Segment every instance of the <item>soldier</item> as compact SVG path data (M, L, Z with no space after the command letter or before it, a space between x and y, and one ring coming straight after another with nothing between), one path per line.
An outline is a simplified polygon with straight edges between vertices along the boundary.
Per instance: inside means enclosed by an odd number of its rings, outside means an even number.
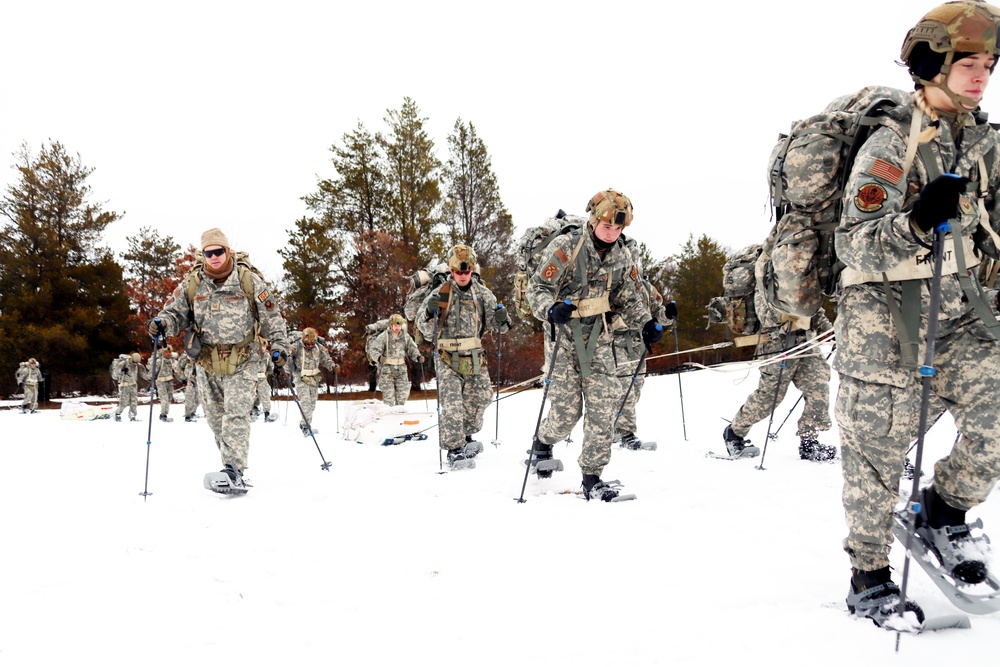
M198 394L195 368L196 366L195 362L187 353L179 355L177 366L180 381L184 384L184 418L185 422L194 422L196 419L196 412L200 402Z
M23 385L24 395L22 403L21 412L34 414L38 412L37 407L38 387L43 381L43 377L36 359L31 357L24 367L23 374L20 368L16 375L19 385Z
M773 363L761 366L758 387L750 394L722 434L729 456L756 456L760 450L744 438L754 425L771 416L776 405L781 402L792 384L803 393L804 407L798 420L799 454L802 460L829 461L835 458L836 450L833 446L821 444L818 440L818 432L831 429L829 405L831 370L818 348L803 355L784 358L781 363ZM765 330L761 334L756 357L763 358L778 355L832 329L831 324L821 309L817 314L800 322L788 322L780 327Z
M173 396L175 374L178 372L172 348L168 346L157 353L158 358L156 364L156 388L160 405L160 411L159 420L165 422L170 422L174 420L168 416Z
M271 385L269 381L269 377L273 377L274 371L274 367L270 352L266 344L262 344L261 349L261 353L265 360L265 366L260 369L257 376L256 395L253 408L251 412L251 420L255 421L263 409L265 423L269 423L277 420L279 416L270 414L271 400Z
M932 316L938 323L932 374L926 376L931 391L950 412L961 434L948 455L935 463L932 483L922 490L914 528L919 538L939 553L943 569L962 587L987 580L989 553L986 537L973 534L965 514L988 498L1000 475L1000 346L975 308L977 296L962 286L968 275L961 263L974 260L970 245L994 259L999 255L991 236L1000 226L1000 213L990 194L1000 189L999 136L978 109L997 60L997 10L984 3L963 1L943 4L927 13L905 37L900 60L906 64L917 89L910 100L886 114L859 151L845 189L845 209L835 236L837 257L845 263L835 325L838 353L834 366L841 378L834 412L841 435L844 480L842 497L849 531L843 544L853 567L847 604L850 612L880 624L897 610L901 594L891 577L889 558L901 471L909 444L918 435L923 377L916 371L924 360L926 331ZM938 286L928 252L939 224L951 220L951 237ZM919 135L919 151L910 143ZM940 301L932 313L932 297Z
M643 448L643 443L635 434L637 429L636 408L643 387L646 370L646 361L639 362L643 348L641 327L627 327L622 318L612 311L613 355L617 363L616 372L622 388L623 398L614 436L622 448L636 450ZM672 325L678 313L676 302L671 301L664 305L661 294L644 276L640 259L639 246L634 239L628 238L625 243L637 270L641 287L640 296L654 319L666 326Z
M618 496L618 489L599 478L610 460L614 418L622 395L612 352L612 338L607 314L613 309L625 327L640 329L643 344L651 346L662 338L662 327L651 315L642 298L638 275L630 254L619 241L623 230L632 221L633 209L629 198L616 190L608 189L598 193L589 201L586 209L590 214L586 229L567 232L556 237L539 257L538 268L529 279L526 298L536 319L550 322L551 332L560 327L559 335L551 334L545 345L552 347L551 339L558 338L558 343L545 357L552 366L549 393L550 409L539 427L532 445L533 456L539 463L552 459L552 445L569 436L582 415L584 419L584 439L578 463L583 476L582 486L585 498L611 501ZM539 468L536 473L540 476L550 476L552 471Z
M339 370L339 366L335 365L332 359L324 346L318 344L319 339L317 331L313 327L308 327L303 330L301 344L296 346L292 351L292 367L294 374L294 384L303 414L303 418L300 422L300 428L304 436L309 436L312 425L312 419L318 395L318 385L321 378L321 367L332 371ZM312 428L311 434L319 433L318 429Z
M138 382L140 378L146 381L150 381L150 371L143 365L141 356L138 352L134 352L126 359L122 363L118 370L119 382L119 404L115 412L115 421L120 422L122 412L128 407L130 421L137 421L138 389Z
M406 357L417 363L423 363L424 359L412 337L404 329L406 322L401 314L390 315L388 328L377 336L369 340L366 349L367 354L372 363L378 364L378 387L382 394L382 400L386 405L397 406L406 404L410 391L410 383L405 362Z
M452 467L473 467L463 462L472 460L483 448L472 436L482 429L484 414L492 399L492 386L482 345L482 337L488 329L503 334L510 328L508 311L502 305L498 305L495 295L478 280L477 261L473 248L465 244L457 244L451 250L447 262L450 272L446 281L425 297L419 310L417 325L426 340L431 341L439 357L437 368L438 399L440 408L439 443Z
M196 378L207 418L219 450L225 477L212 480L206 475L206 487L221 493L244 493L247 487L242 476L248 464L250 412L255 392L257 374L263 363L258 335L271 342L275 366L281 368L287 360L287 330L270 287L254 270L236 257L225 234L219 228L211 228L202 235L201 246L204 263L196 266L174 293L174 297L148 325L150 334L172 336L189 327L196 334L190 344L199 350L196 365Z

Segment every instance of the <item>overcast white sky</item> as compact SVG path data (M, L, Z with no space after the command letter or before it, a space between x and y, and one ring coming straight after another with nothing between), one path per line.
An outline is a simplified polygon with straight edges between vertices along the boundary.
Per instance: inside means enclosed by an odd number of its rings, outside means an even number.
M458 116L473 123L489 148L503 197L519 232L561 209L580 214L595 191L614 186L632 197L636 216L630 231L659 258L677 252L689 234L706 233L734 248L762 239L769 230L765 170L771 145L793 120L819 111L831 98L872 83L910 88L905 70L893 64L906 31L936 3L907 0L792 1L672 3L672 10L653 2L389 2L287 1L282 3L186 1L167 3L36 1L6 4L0 22L0 187L14 181L13 154L23 141L37 151L44 141L59 140L96 170L90 180L96 199L126 216L108 229L106 242L119 253L142 226L151 226L184 246L197 242L203 229L217 225L273 279L281 276L280 248L293 222L307 212L299 198L315 190L318 177L332 176L328 149L361 120L372 132L384 130L383 117L410 95L419 105L441 160L447 159L446 138ZM983 105L988 111L1000 92L995 83Z

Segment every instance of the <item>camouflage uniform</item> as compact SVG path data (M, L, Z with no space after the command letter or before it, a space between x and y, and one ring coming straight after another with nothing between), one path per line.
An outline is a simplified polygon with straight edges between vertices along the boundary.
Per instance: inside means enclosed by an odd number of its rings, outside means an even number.
M129 417L133 420L137 418L138 391L138 379L149 381L151 376L149 371L141 361L137 362L130 356L123 363L120 371L119 390L119 404L115 412L116 417L120 416L127 406L129 410Z
M922 384L915 369L904 363L897 328L887 303L887 296L903 308L919 308L917 364L923 362L931 279L918 279L919 305L903 300L904 280L889 279L889 295L882 285L882 273L903 266L929 264L927 246L934 234L922 235L910 221L917 194L933 178L919 153L906 179L902 168L914 107L912 101L892 110L861 148L845 192L845 210L836 234L836 252L849 269L870 274L852 285L845 275L835 324L838 353L834 366L841 378L835 411L841 434L844 479L843 502L849 531L843 545L857 570L873 570L888 566L892 538L892 512L899 498L899 481L907 448L917 434ZM949 454L935 464L933 486L949 506L965 511L985 500L1000 476L1000 347L964 295L955 268L945 269L941 281L937 339L931 390L953 416L962 435ZM952 118L942 117L930 143L938 160L937 169L988 182L990 193L1000 188L1000 161L987 159L989 174L979 174L977 158L998 152L998 135L985 121L954 131ZM979 195L970 192L961 196L953 230L970 236L979 224ZM988 221L994 230L1000 227L999 199L987 204ZM997 251L985 234L975 244L993 258ZM925 114L922 127L927 130L930 121ZM960 144L952 138L960 133Z
M779 362L760 367L760 377L758 385L738 411L731 422L731 430L742 439L748 434L752 426L770 417L776 405L782 401L790 385L794 385L803 394L804 406L798 421L797 436L809 436L818 431L828 431L831 427L830 408L829 403L831 370L818 348L808 354L783 360L784 369ZM761 337L768 337L758 347L757 354L759 358L771 357L804 343L810 338L830 330L832 326L822 310L809 321L810 330L796 330L786 334L783 328L773 329L764 332Z
M545 352L548 361L554 353L555 361L548 396L550 407L538 430L538 440L544 444L553 444L569 436L582 415L584 419L584 439L578 463L583 474L600 476L611 457L612 427L622 396L613 352L611 332L605 322L605 313L574 318L562 328L558 350ZM556 237L539 256L537 269L529 280L525 296L535 318L547 323L549 307L570 297L576 304L582 298L606 299L627 329L641 329L652 317L644 302L637 271L629 251L619 242L614 243L601 258L588 227L577 233L569 232ZM580 233L583 241L576 259L571 266L568 262L580 242ZM546 336L546 348L552 348L552 341Z
M637 367L644 345L642 338L642 327L629 327L615 313L612 317L613 353L617 365L616 371L622 390L624 400L621 404L621 413L617 420L616 431L620 434L633 434L637 431L636 408L644 383L646 371L646 362L643 358L641 366ZM626 239L626 244L639 271L641 289L640 296L653 317L665 327L673 324L673 320L666 317L662 296L654 286L643 277L639 265L638 246L634 239Z
M369 341L366 350L368 356L371 361L378 364L378 388L386 405L395 406L404 405L409 397L411 386L405 361L406 356L416 363L421 359L419 349L410 334L403 328L398 334L392 334L391 329L387 329Z
M180 381L184 384L184 414L186 420L192 420L200 403L195 369L196 363L188 354L184 353L179 356L177 367Z
M265 349L261 352L264 356L265 364L260 370L257 375L256 396L254 402L254 409L260 408L267 416L270 412L271 404L271 386L268 380L268 376L273 376L275 370L272 359Z
M443 319L435 319L425 312L434 291L424 297L417 315L417 327L427 341L436 341L437 355L436 364L439 408L439 446L445 450L457 450L465 445L467 440L482 429L484 414L493 397L492 386L484 352L480 340L487 330L505 333L509 328L509 322L496 323L497 301L495 296L474 274L464 290L449 273L446 283L438 288L440 294L448 294L447 309L442 301ZM451 352L441 348L453 345L460 340L472 341L472 347ZM435 330L435 322L440 323Z
M23 383L24 391L24 397L22 403L22 411L37 412L38 385L43 382L43 376L36 362L33 359L26 363L23 374L19 368L17 375L19 383Z
M204 268L195 269L201 276L193 302L189 302L184 282L174 293L174 297L159 314L168 336L172 336L192 326L199 332L201 352L196 363L196 378L207 419L212 430L224 465L231 464L241 472L247 467L250 429L250 413L255 393L257 375L264 363L256 333L268 340L275 351L285 352L287 348L287 330L274 296L265 281L248 269L243 269L252 276L254 301L250 301L241 287L238 266L234 265L228 276L217 283L206 274Z
M321 367L332 371L335 365L331 357L323 345L318 342L314 343L311 349L306 347L303 341L296 345L290 356L294 374L294 386L305 418L312 426L312 419L318 396L318 386L322 378L320 371ZM308 433L306 421L300 421L300 428L304 433Z
M171 352L170 357L166 357L167 350L159 350L157 354L156 365L156 389L160 405L160 414L162 419L168 416L173 396L175 375L178 373L177 368L177 360Z

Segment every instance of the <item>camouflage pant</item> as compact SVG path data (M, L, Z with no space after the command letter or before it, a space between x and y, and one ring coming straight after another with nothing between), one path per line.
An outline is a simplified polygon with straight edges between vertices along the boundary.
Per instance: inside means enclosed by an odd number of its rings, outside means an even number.
M380 370L378 378L378 388L382 395L383 403L390 406L399 406L405 404L409 396L411 387L406 367L405 365L383 365Z
M254 403L254 407L259 405L262 411L266 413L270 413L271 403L271 387L265 376L264 378L258 378L256 388L256 393Z
M438 383L438 399L440 408L439 429L439 444L442 449L453 449L464 445L466 436L473 435L482 429L484 414L492 399L493 393L489 373L485 363L481 365L479 374L464 375L455 371L449 366L439 362Z
M173 396L173 381L172 379L168 381L158 382L157 381L156 386L160 407L160 415L169 415L170 406Z
M790 385L794 384L803 394L804 406L798 421L797 436L814 431L825 431L831 429L829 398L830 368L825 359L818 355L785 360L783 369L776 363L761 367L759 385L736 414L731 424L733 430L739 437L745 437L753 425L770 417L774 408L782 401Z
M197 368L197 379L206 416L215 438L223 464L231 463L242 471L247 467L250 429L250 413L254 396L259 362L252 359L243 364L232 375L208 375L200 364Z
M37 385L24 384L24 396L22 404L25 407L30 410L37 410L37 398L38 394Z
M618 365L616 371L617 376L621 386L621 398L624 402L620 403L621 413L616 426L616 431L623 434L630 433L635 434L637 430L636 408L644 383L646 368L645 358L637 371L638 357L630 360L618 345L616 340L616 348Z
M129 412L129 417L134 419L137 415L138 391L136 384L119 385L119 404L115 412L116 415L120 415L128 406Z
M294 385L304 417L312 425L312 419L316 404L318 395L318 385L309 383L308 379L296 375ZM307 422L300 420L300 427L305 427Z
M541 442L552 444L568 437L582 416L584 420L582 452L577 460L583 474L601 475L605 466L610 462L614 420L622 397L621 385L617 376L611 345L601 342L596 346L589 376L582 376L570 329L566 327L557 352L547 399L551 405L539 428L538 437Z
M195 413L200 402L196 380L193 378L186 383L185 390L184 406L185 416L192 415Z
M835 412L841 435L844 483L842 497L848 528L844 546L855 569L872 570L887 566L892 542L892 512L900 497L899 482L905 457L910 444L917 435L922 391L920 381L913 375L906 386L874 383L841 374ZM932 392L941 402L931 401L931 419L943 404L952 415L962 435L949 454L934 465L934 486L948 505L966 510L986 500L1000 476L1000 344L982 339L965 329L937 343L934 366L938 373L931 381Z

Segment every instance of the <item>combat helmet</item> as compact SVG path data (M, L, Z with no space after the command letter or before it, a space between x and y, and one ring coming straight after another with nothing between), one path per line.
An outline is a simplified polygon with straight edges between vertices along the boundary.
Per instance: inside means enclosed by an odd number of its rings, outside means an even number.
M391 315L389 319L389 323L390 325L394 324L398 324L405 327L406 326L406 322L404 318L401 314L396 313Z
M936 87L944 91L958 108L977 106L977 102L953 92L943 83L936 83L932 81L939 73L947 76L954 62L969 55L980 53L997 55L998 31L1000 27L1000 9L986 3L972 0L960 0L940 5L926 14L906 35L901 48L900 59L908 68L917 88L924 86Z
M605 222L624 227L630 225L633 217L633 208L630 199L619 191L614 189L606 189L595 194L587 204L586 211L590 213L589 223L593 228L600 222Z
M447 261L448 267L452 272L478 271L476 255L470 245L464 244L456 244L451 250Z

